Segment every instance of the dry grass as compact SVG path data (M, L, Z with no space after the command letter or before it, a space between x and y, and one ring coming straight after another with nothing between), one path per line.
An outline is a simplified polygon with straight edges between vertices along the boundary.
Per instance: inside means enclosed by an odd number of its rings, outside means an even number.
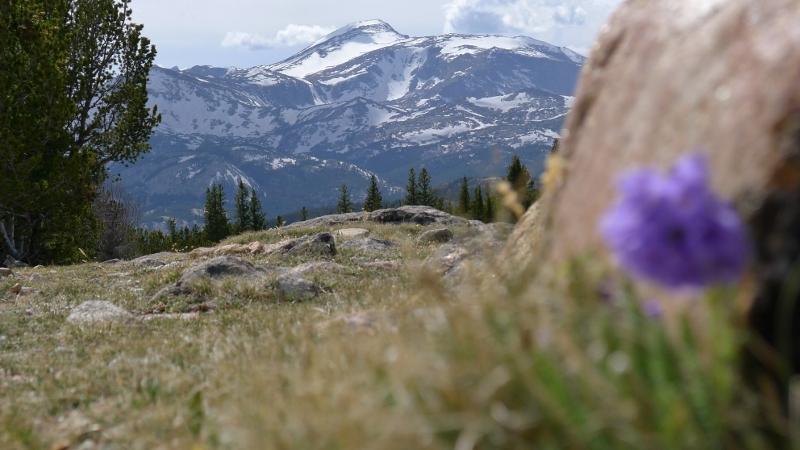
M40 292L11 300L11 281L0 281L0 376L0 448L68 448L92 441L104 448L145 449L171 448L316 449L515 449L768 448L757 403L736 376L737 332L717 302L699 302L692 313L715 318L699 328L686 321L685 335L673 337L665 324L645 316L627 288L613 302L598 298L592 287L604 273L574 268L552 277L553 283L499 282L499 273L477 273L458 293L445 289L437 279L419 268L419 262L434 250L412 243L422 227L368 225L374 236L397 241L406 268L396 274L360 269L354 254L342 253L334 259L349 269L342 275L322 274L314 278L330 291L317 300L299 303L279 302L269 288L269 280L246 286L227 283L210 287L205 294L225 306L194 321L157 320L81 329L63 322L71 307L90 299L106 299L140 314L154 307L149 296L179 277L181 266L162 273L125 265L91 265L21 270L18 279ZM234 238L230 242L272 241L318 230L280 230ZM287 265L279 256L253 260L260 265ZM179 312L191 299L179 299L166 310Z

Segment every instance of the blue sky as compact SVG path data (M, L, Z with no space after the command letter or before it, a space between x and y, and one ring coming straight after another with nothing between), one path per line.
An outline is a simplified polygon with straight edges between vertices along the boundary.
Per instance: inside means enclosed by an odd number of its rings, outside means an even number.
M187 67L200 64L244 67L275 62L294 53L333 29L360 20L383 19L402 33L415 36L440 34L446 32L527 35L584 53L588 51L596 35L609 15L621 0L274 0L133 0L134 19L145 25L145 33L159 48L158 65Z

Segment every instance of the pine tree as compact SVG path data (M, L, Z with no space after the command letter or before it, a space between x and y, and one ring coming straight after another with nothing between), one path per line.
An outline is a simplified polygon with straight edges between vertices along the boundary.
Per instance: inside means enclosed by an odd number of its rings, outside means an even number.
M493 197L491 193L487 192L486 198L484 215L482 219L484 222L489 223L493 222L495 217L495 209Z
M284 226L285 225L285 221L282 216L278 215L276 218L276 228L279 228Z
M350 197L349 191L347 185L343 184L339 190L340 194L339 199L337 206L337 213L347 213L352 212L352 203Z
M467 177L463 177L461 182L459 200L459 213L466 214L470 213L471 205L468 180Z
M483 196L482 191L480 184L474 189L474 197L472 207L472 218L478 220L482 220L485 216L485 208Z
M535 199L535 194L532 185L533 180L528 169L521 161L517 155L513 155L512 161L507 170L506 180L511 184L512 188L516 191L520 201L525 208L529 208Z
M176 220L173 218L168 218L166 222L168 234L169 239L173 245L178 242L179 239Z
M412 167L409 171L408 181L406 189L407 193L404 202L407 205L417 205L419 200L417 190L417 182L415 170Z
M422 168L419 175L417 186L418 203L421 205L430 206L434 206L435 201L435 197L432 191L431 184L431 178L426 168Z
M254 231L260 231L267 227L267 217L264 213L264 210L261 205L261 200L258 199L258 194L254 188L250 192L250 204L248 208L250 211L250 229Z
M304 221L308 220L308 211L306 207L304 205L301 210L301 220Z
M252 220L250 208L250 192L248 188L245 184L242 178L239 178L234 202L235 204L235 230L240 233L252 229Z
M224 206L224 192L222 184L214 184L206 191L205 220L205 229L206 239L213 243L218 242L225 238L229 235L230 228L226 212Z
M373 211L378 210L382 208L382 196L379 189L376 176L372 175L370 180L370 184L367 193L366 199L364 205L364 211Z

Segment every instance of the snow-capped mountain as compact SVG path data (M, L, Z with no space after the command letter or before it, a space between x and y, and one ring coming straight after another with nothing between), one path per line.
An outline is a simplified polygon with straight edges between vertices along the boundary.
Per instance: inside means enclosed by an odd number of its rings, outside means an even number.
M446 183L458 177L499 175L514 152L537 171L571 104L571 96L584 58L572 51L526 37L455 35L416 37L404 36L383 21L371 20L343 27L282 62L244 69L198 66L183 70L154 67L149 85L150 102L158 105L164 119L152 139L153 150L134 166L118 169L127 188L143 203L146 222L160 222L162 216L174 216L187 221L197 220L206 186L213 181L224 181L229 195L239 177L259 192L271 215L334 204L338 185L349 184L357 199L372 174L376 174L383 184L385 197L401 196L408 168L427 166L435 181Z

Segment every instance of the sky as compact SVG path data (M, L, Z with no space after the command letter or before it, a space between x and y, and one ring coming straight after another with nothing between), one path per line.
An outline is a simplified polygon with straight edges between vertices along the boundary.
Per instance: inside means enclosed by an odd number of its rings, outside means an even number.
M144 34L156 44L158 51L157 64L166 67L177 66L183 68L199 65L246 67L277 62L295 53L326 34L349 23L371 19L380 19L389 23L400 33L415 36L426 36L447 33L526 35L587 54L599 30L621 0L226 0L132 0L134 21L144 24Z

